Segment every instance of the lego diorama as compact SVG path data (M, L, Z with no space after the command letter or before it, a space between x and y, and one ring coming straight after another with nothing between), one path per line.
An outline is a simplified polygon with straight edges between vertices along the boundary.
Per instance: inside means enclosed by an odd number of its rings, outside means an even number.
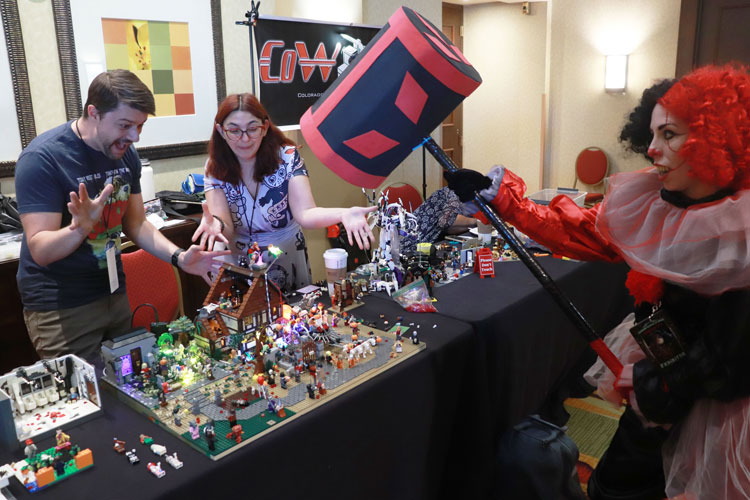
M6 478L15 477L29 492L33 493L54 485L93 466L93 456L90 449L82 449L79 445L72 442L70 436L58 428L55 432L55 445L40 451L32 438L26 438L24 452L26 459L0 466L0 478Z
M409 326L397 325L389 332L367 327L348 312L366 291L360 283L344 280L337 284L333 311L314 301L319 294L308 294L299 305L285 304L281 292L267 276L265 266L255 264L248 268L224 263L219 271L194 322L185 317L168 324L168 330L158 334L140 330L104 342L101 349L105 364L102 380L104 389L112 390L122 400L202 453L217 460L391 367L426 347L414 333L406 343L402 338Z
M57 429L66 428L84 421L97 415L101 410L99 390L93 366L73 354L52 359L42 360L30 366L20 367L0 377L0 444L7 449L21 448L28 438L39 439L53 435Z

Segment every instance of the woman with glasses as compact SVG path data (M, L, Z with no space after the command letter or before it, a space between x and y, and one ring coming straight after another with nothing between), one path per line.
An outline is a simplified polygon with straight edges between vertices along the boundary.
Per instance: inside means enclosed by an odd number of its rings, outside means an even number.
M216 240L229 244L236 261L244 259L255 242L265 251L271 244L284 251L267 274L282 290L292 291L310 284L312 280L302 228L321 228L341 222L344 226L352 244L356 241L360 248L369 248L373 235L366 220L366 215L377 207L325 208L317 207L311 191L307 169L294 144L272 123L266 111L254 95L245 93L230 95L219 106L209 144L209 157L206 165L204 213L200 224L193 236L193 241L200 239L200 244L212 248Z

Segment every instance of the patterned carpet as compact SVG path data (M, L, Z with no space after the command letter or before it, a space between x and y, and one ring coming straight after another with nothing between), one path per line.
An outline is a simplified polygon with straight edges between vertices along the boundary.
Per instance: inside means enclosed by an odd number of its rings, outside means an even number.
M602 400L595 394L583 399L569 399L565 401L565 409L570 413L570 418L567 424L568 428L567 434L576 444L579 450L578 474L584 491L586 491L589 477L594 468L608 446L616 430L619 419L625 408L615 408L608 402Z

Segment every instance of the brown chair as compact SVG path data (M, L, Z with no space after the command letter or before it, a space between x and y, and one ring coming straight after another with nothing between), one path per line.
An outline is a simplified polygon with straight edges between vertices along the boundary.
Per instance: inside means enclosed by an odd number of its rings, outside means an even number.
M127 253L123 251L122 256L123 269L126 276L126 287L131 311L135 312L132 322L132 327L143 327L150 330L150 323L157 320L165 322L169 322L184 314L181 283L178 270L168 263L161 260L142 249L138 249ZM123 250L135 247L131 241L123 245ZM149 307L138 307L143 304L151 304L155 307L156 313Z
M575 188L578 180L587 185L597 187L603 183L608 173L609 166L607 157L603 150L597 147L587 147L580 152L575 162L576 178L574 185ZM595 192L587 193L584 204L590 206L602 201L604 194Z
M387 187L382 191L388 195L389 204L396 202L400 199L405 209L412 213L419 206L422 204L423 200L418 190L410 184L404 183L399 183Z

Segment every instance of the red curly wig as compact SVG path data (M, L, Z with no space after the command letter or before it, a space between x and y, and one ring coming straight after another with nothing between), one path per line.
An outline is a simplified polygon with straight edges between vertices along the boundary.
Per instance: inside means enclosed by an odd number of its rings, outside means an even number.
M689 124L689 137L678 154L690 164L692 174L702 181L721 188L741 189L750 187L750 75L745 65L704 66L681 78L659 101L664 108Z

